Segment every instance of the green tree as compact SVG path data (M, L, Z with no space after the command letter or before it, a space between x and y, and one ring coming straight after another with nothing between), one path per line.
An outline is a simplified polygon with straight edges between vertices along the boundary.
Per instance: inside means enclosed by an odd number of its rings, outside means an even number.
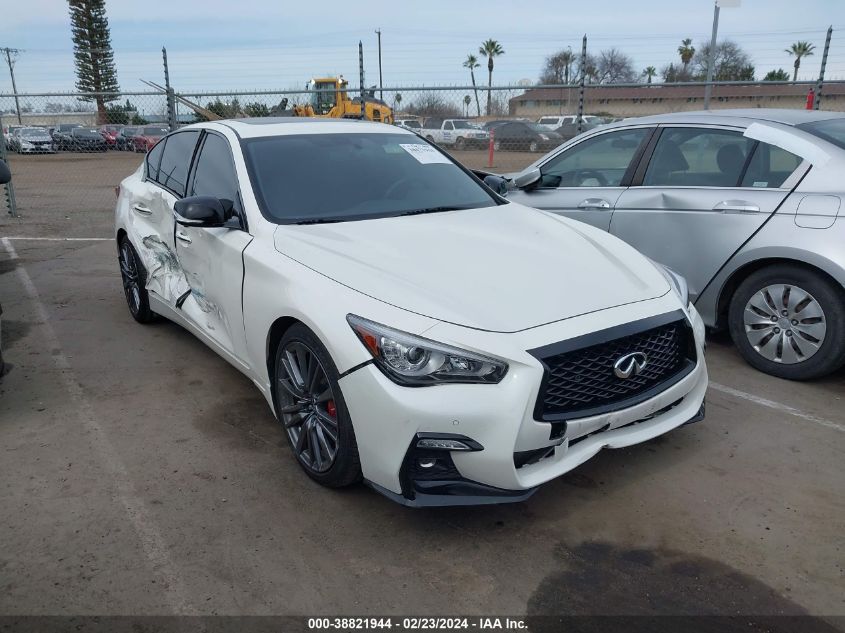
M682 40L681 44L677 49L681 59L683 67L683 73L687 74L689 65L693 58L695 53L695 49L692 45L692 39L687 38Z
M814 45L806 41L799 41L792 44L785 52L795 57L793 64L794 68L793 81L797 81L797 76L802 58L813 55L815 47Z
M474 91L477 108L477 113L480 118L481 115L480 106L474 73L474 69L479 67L480 65L476 56L472 54L468 54L466 59L463 63L464 67L470 70L473 89Z
M271 116L271 109L265 104L257 102L245 104L243 110L244 114L249 117L267 117Z
M779 69L770 71L764 76L763 81L789 81L790 78L788 72L781 68L777 68Z
M552 56L546 58L543 71L540 78L540 84L569 84L570 82L572 67L576 61L576 57L572 50L568 48L560 51Z
M650 84L652 83L652 78L658 73L657 69L653 66L649 66L642 71L642 76L645 76L647 79L647 83Z
M755 69L748 54L736 43L730 40L724 40L717 44L715 51L715 63L713 77L714 81L749 81L754 80ZM709 63L710 43L705 43L696 51L691 66L691 78L700 81L705 80Z
M479 47L479 52L482 56L487 57L488 79L487 115L491 115L492 105L492 73L494 69L494 58L503 55L505 52L501 45L496 40L488 39Z
M76 88L82 93L115 93L119 91L108 21L105 10L105 0L68 0L77 79ZM90 97L83 97L84 100L96 102L98 123L106 123L106 103L117 99L117 95L97 94Z
M468 117L468 112L469 104L470 106L472 100L470 96L469 95L465 95L463 99L464 106L464 115Z

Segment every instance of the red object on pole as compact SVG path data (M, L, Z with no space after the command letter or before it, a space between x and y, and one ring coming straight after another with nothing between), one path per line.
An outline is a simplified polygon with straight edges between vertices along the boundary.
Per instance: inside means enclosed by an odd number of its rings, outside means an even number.
M812 86L808 92L806 102L806 110L812 110L814 106L815 95Z
M490 130L490 135L488 155L488 167L493 167L494 153L494 130Z

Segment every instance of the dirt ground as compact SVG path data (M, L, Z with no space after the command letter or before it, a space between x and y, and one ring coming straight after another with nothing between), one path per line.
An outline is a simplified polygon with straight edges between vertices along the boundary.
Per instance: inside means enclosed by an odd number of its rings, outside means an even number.
M746 616L814 614L828 618L812 630L845 630L845 577L845 407L845 372L812 383L789 383L749 369L723 335L710 337L707 357L712 381L705 420L641 446L606 452L517 505L414 510L399 506L362 486L336 492L319 487L300 472L279 426L251 382L178 326L163 321L143 327L131 320L122 293L114 245L107 239L111 231L111 188L140 161L140 156L111 153L70 162L58 157L12 158L23 218L0 220L0 251L3 352L12 369L0 386L0 614L504 614L524 615L619 614L714 614ZM90 208L71 194L82 180L90 184ZM466 153L465 162L487 159Z

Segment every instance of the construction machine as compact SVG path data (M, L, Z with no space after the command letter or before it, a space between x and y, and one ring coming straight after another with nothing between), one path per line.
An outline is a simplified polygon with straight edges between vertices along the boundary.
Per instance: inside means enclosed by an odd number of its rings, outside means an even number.
M348 94L348 81L341 76L313 79L305 86L309 93L309 102L305 104L297 104L293 105L290 112L294 116L337 118L367 119L378 122L394 123L393 110L383 101L375 98L375 87L364 91L364 117L361 116L362 97L350 98Z

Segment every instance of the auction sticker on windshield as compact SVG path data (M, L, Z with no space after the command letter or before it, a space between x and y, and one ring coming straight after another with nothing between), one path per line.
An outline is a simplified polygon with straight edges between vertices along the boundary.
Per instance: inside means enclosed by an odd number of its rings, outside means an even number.
M450 164L449 159L434 147L426 144L399 144L402 148L422 164L432 164L441 163Z

